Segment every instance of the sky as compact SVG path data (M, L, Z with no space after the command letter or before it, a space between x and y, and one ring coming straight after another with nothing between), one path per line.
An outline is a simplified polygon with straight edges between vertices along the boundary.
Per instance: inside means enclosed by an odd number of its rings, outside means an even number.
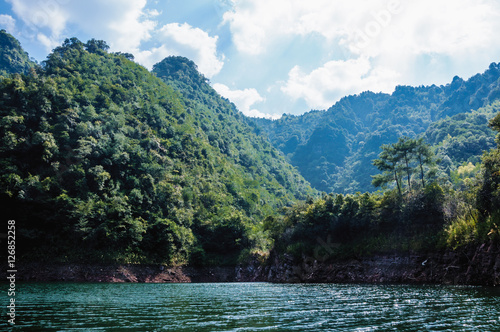
M208 78L213 88L230 100L247 116L278 118L284 113L298 115L311 110L327 109L344 96L358 94L364 91L392 93L397 85L440 85L449 83L455 75L466 79L487 69L490 63L500 61L500 0L237 0L0 0L0 26L19 40L30 56L40 62L67 38L76 37L84 42L93 38L107 41L111 51L132 53L138 63L149 69L156 63L171 55L187 57L196 63L200 72Z

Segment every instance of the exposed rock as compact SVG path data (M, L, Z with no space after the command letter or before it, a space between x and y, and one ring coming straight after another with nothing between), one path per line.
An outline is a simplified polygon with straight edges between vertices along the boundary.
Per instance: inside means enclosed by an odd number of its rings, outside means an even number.
M357 259L335 260L321 262L305 256L297 259L289 255L272 255L264 265L257 258L248 264L235 267L169 267L162 265L103 265L71 264L49 265L38 263L19 263L16 278L21 281L119 282L150 282L154 283L177 282L213 282L262 281L284 283L393 283L460 284L495 286L500 285L500 244L490 243L460 249L439 252L408 254L376 255ZM3 277L5 280L7 269L2 269Z
M500 246L496 244L484 244L478 247L472 246L458 250L448 250L441 252L407 254L377 255L360 259L334 260L322 262L304 256L298 260L286 255L271 257L271 264L261 268L259 274L254 266L251 270L257 273L253 275L244 275L249 280L260 280L272 282L289 283L301 282L308 283L398 283L441 284L461 284L495 286L500 285ZM248 266L246 271L250 271Z

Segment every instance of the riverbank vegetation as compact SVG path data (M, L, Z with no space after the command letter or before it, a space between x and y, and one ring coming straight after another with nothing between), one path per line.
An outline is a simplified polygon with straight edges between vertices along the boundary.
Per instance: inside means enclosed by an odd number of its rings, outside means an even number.
M64 261L113 261L143 263L161 262L167 264L234 264L241 250L252 245L254 240L248 231L258 226L262 219L276 210L314 193L307 183L264 138L258 136L233 105L216 94L196 68L194 63L184 58L169 58L163 61L157 76L167 76L183 73L189 77L189 88L199 94L188 98L131 60L131 55L109 53L105 42L93 40L84 43L73 37L54 50L43 63L26 74L16 73L3 76L0 81L0 163L1 207L17 224L18 256L31 260Z
M105 41L69 39L55 49L42 64L33 63L12 36L0 30L2 56L0 81L0 204L8 219L15 219L18 259L44 262L158 263L172 265L232 265L258 257L263 263L273 253L323 260L382 252L402 252L434 250L499 239L500 193L500 153L494 132L500 130L500 103L495 99L500 71L496 63L484 74L485 80L462 81L456 78L450 86L427 88L398 87L393 96L367 93L345 99L327 112L310 112L301 117L286 116L274 123L250 119L241 114L230 101L219 96L193 62L183 57L169 57L154 66L151 72L133 62L133 54L110 53ZM379 128L369 134L361 134L369 122ZM455 109L466 98L473 110ZM326 115L335 117L332 121L317 126ZM320 193L321 188L338 188L337 192ZM305 177L315 176L312 189ZM405 99L419 107L406 108ZM356 189L369 187L373 189L363 193ZM480 88L478 82L491 82Z
M500 203L500 142L497 137L497 147L484 153L481 163L474 165L470 163L462 165L447 178L439 178L435 169L436 161L429 145L424 144L422 140L403 137L395 143L382 146L380 155L373 163L382 173L373 176L373 184L392 186L376 193L337 194L325 194L320 198L299 204L285 210L283 215L267 224L274 240L276 253L288 253L298 258L311 257L321 260L350 257L360 257L372 254L436 251L448 248L457 249L466 245L499 241ZM490 127L500 132L500 113L490 121Z

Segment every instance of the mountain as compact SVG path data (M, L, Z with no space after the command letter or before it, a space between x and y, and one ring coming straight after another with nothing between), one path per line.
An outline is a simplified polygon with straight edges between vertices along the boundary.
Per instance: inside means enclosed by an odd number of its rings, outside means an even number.
M133 62L130 54L110 53L106 42L93 39L84 43L75 38L68 39L53 51L41 65L27 62L28 57L14 37L1 32L8 42L2 45L2 53L23 56L28 67L18 66L20 60L10 55L0 66L0 204L8 220L16 220L16 253L19 260L48 262L155 263L174 265L224 265L255 257L262 263L273 254L292 254L297 257L316 252L318 238L327 237L346 245L344 253L352 253L352 248L392 250L394 241L404 246L406 238L411 236L418 248L427 248L428 243L435 245L447 234L446 243L456 246L475 240L498 237L498 148L485 155L479 165L481 152L496 146L495 133L487 125L498 131L500 65L492 64L488 70L465 81L457 77L446 86L412 87L400 86L391 94L366 92L344 98L326 111L312 111L301 116L285 115L277 121L247 118L228 100L218 95L191 60L181 57L168 57L154 66L152 72ZM403 190L390 189L374 194L341 194L373 190L370 177L380 172L371 164L379 155L383 144L386 149L386 161L399 158L400 163L393 167L395 182L407 173ZM419 164L414 160L401 165L404 142L415 142L426 150L422 140L410 140L401 136L424 138L441 160L441 181L424 181L424 167L434 167L434 158ZM411 185L411 173L421 176L422 186ZM338 193L318 196L307 180L318 190ZM397 142L399 151L391 148Z
M500 96L500 64L492 63L488 70L465 81L456 76L451 83L443 86L422 86L418 87L398 86L392 94L365 92L343 98L326 111L311 111L300 116L286 115L277 120L258 119L254 120L272 142L316 189L327 192L352 193L359 191L374 191L370 175L378 174L371 162L377 158L382 144L394 143L402 136L414 137L423 136L430 143L437 145L442 144L442 140L436 140L436 131L439 127L446 138L449 133L454 138L454 129L448 126L449 132L445 131L444 123L435 125L436 121L454 122L453 128L458 128L460 121L471 120L467 114L484 107L489 107L489 111L479 111L482 115L472 122L481 127L481 136L470 137L473 152L469 152L470 161L477 161L483 150L487 150L493 147L495 134L487 126L487 122L500 108L495 102ZM458 162L469 161L467 157L454 158ZM458 164L448 165L457 168Z
M13 73L28 73L30 69L35 67L35 62L30 59L28 54L22 48L19 41L2 29L0 32L0 75L7 75Z
M109 53L107 43L93 39L84 43L73 37L55 49L40 66L27 73L12 60L2 63L1 71L22 73L0 77L0 202L7 217L16 221L17 259L61 261L124 262L183 264L216 264L233 263L242 254L268 246L260 233L263 220L278 209L314 193L310 186L271 144L254 133L255 129L235 107L212 89L193 63L185 58L167 58L155 67L156 76L132 61L127 54ZM10 53L25 54L18 43L11 42Z

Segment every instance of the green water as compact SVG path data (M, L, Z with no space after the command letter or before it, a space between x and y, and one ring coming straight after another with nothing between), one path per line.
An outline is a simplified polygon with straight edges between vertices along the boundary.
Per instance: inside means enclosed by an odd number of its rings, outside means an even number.
M16 331L87 331L91 330L110 331L366 331L500 331L500 290L475 287L421 286L364 285L308 284L231 283L209 284L138 284L38 283L17 285L16 300ZM3 309L0 330L8 330L6 306L2 305ZM8 302L5 295L3 305Z

